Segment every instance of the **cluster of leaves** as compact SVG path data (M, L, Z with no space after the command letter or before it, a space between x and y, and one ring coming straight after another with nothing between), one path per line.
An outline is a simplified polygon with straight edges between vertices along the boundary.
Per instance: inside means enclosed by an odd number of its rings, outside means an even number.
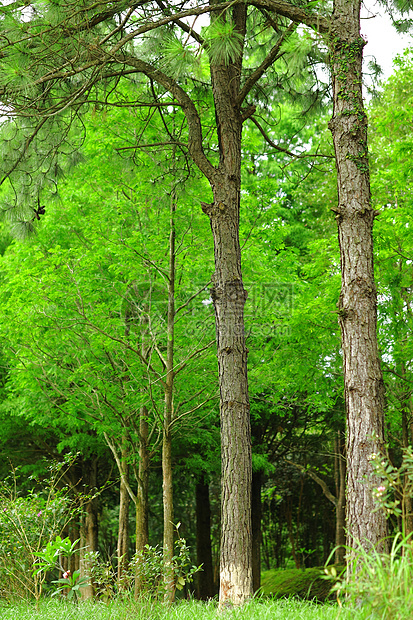
M74 555L80 552L78 545L80 539L76 540L72 543L68 537L62 539L59 535L53 541L49 541L46 547L43 551L37 553L37 558L33 565L34 571L33 575L45 575L50 571L56 569L62 573L62 577L51 582L55 584L59 584L53 595L64 594L70 600L78 600L80 597L80 589L89 585L89 578L81 576L81 570L74 570L72 574L70 570L65 571L61 563L63 557L70 558Z

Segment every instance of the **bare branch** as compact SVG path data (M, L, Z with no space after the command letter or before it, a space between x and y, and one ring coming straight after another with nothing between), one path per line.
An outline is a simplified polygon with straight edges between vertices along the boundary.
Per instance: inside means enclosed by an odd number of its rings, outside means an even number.
M300 159L301 158L308 158L321 157L330 159L334 159L333 155L320 154L316 153L307 153L297 154L290 151L284 147L282 147L273 142L255 117L251 116L250 119L257 127L261 133L268 144L273 148L292 157Z
M182 310L188 306L190 302L194 299L210 286L211 282L211 279L206 285L196 292L190 297L189 297L185 303L178 307L178 308L175 313L176 316L181 310Z
M179 415L172 420L170 427L171 429L178 421L203 407L206 404L212 400L218 397L218 393L216 396L212 396L207 399L191 409Z
M188 361L192 359L215 344L215 340L208 342L204 347L198 349L188 356L184 362L182 362L174 373L175 376L184 369L187 365Z

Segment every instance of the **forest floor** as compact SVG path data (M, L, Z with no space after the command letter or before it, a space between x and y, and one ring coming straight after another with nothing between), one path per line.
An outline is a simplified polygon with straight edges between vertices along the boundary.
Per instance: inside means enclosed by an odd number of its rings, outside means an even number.
M36 609L35 604L0 605L0 620L214 620L218 617L218 610L216 602L203 603L195 601L178 603L168 607L159 603L145 603L130 601L112 601L107 604L83 602L76 604L52 600L43 600ZM220 619L224 616L226 620L348 620L357 620L363 616L338 607L337 604L319 604L291 599L273 600L253 601L238 609L230 609L219 615Z

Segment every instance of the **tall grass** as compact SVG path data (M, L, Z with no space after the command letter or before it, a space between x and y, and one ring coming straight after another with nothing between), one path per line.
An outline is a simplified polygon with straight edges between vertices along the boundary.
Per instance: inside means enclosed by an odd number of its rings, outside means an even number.
M339 597L346 601L346 609L357 611L359 620L369 619L380 620L413 620L413 542L411 536L403 537L398 533L394 539L389 553L380 553L374 550L368 552L359 544L356 549L352 549L353 561L350 567L347 581L337 588L339 592Z

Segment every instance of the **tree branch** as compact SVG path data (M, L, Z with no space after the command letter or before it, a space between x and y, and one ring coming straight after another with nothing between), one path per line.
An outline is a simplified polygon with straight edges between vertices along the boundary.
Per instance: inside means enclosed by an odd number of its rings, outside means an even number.
M106 432L104 432L104 436L107 444L110 449L111 450L117 464L120 476L122 481L125 486L132 501L136 506L137 500L136 496L132 490L126 477L123 471L122 465L119 456L115 447L111 440Z
M310 469L307 469L303 466L287 459L285 459L285 462L294 466L302 471L303 473L307 474L321 487L324 494L329 501L335 506L337 506L338 500L330 491L327 485L315 472Z
M250 119L257 127L263 136L266 142L273 148L292 157L296 158L321 157L325 158L334 159L334 156L330 155L321 154L313 153L315 154L309 153L297 154L290 151L284 147L282 147L273 142L260 124L257 119L252 116L251 115Z
M200 44L200 45L204 45L204 39L191 27L187 24L181 20L177 18L172 20L185 32ZM161 8L162 11L169 11L165 5L161 0L156 0L157 5ZM169 13L170 16L170 10Z
M248 4L256 7L259 9L265 9L271 12L285 17L299 24L303 24L313 28L320 33L330 33L330 20L318 14L313 13L309 13L307 9L302 8L280 0L248 0Z
M298 23L291 22L286 31L284 31L276 44L271 50L260 66L256 68L246 81L239 94L237 100L237 104L241 105L245 98L256 83L270 66L284 54L279 54L281 47L290 34L296 29Z

